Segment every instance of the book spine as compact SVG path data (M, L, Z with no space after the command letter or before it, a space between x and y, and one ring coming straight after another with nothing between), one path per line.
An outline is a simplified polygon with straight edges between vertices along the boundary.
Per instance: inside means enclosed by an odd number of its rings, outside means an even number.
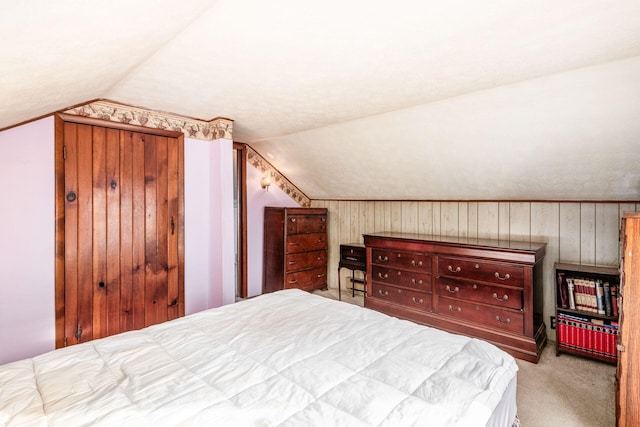
M596 280L595 283L596 299L596 303L597 313L601 315L605 315L604 289L602 280Z
M559 296L559 300L562 308L568 308L568 294L567 283L565 279L565 273L557 273L557 284Z
M618 310L619 304L617 290L617 286L612 285L611 287L611 291L612 311L612 315L616 317L620 316L619 315L619 311Z
M574 309L578 308L576 306L575 295L573 279L569 278L567 278L568 295L569 299L569 307L570 309Z
M612 316L613 311L612 310L612 298L610 286L609 282L605 282L604 281L603 286L604 308L606 317L607 316Z

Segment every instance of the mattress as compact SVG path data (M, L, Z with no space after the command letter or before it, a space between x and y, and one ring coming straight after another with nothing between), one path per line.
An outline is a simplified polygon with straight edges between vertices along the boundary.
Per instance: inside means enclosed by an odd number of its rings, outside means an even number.
M517 364L509 354L486 342L437 330L370 310L297 290L285 290L195 314L161 324L57 350L35 357L0 366L0 425L19 426L198 426L202 425L247 426L377 425L482 426L495 422L496 414L504 412L505 403L514 414Z

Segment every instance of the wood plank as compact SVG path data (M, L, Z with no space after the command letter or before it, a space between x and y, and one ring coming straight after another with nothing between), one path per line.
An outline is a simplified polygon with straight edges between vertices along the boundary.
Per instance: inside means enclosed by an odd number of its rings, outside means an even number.
M440 223L440 235L450 237L458 237L459 219L459 206L457 202L441 202Z
M467 237L474 238L478 238L478 202L467 202L468 213L467 220L468 222Z
M156 299L157 303L158 323L166 321L168 316L168 247L170 228L168 213L168 166L167 162L168 154L168 141L166 137L155 136L157 148L157 197L156 201L157 205L156 210L157 219L156 223L157 231L157 254L155 271L156 277Z
M433 202L419 202L418 207L418 228L417 232L422 234L431 235L433 234Z
M154 137L149 135L143 135L145 154L144 152L145 189L145 300L145 326L152 325L158 323L158 317L156 289L158 285L156 279L156 269L158 268L157 251L157 195L157 148Z
M579 221L580 231L580 265L595 265L595 222L596 212L594 203L580 203L580 217Z
M501 240L508 240L510 235L510 202L499 202L498 227L498 238Z
M92 185L92 126L78 125L78 204L79 208L78 225L78 254L77 258L78 272L78 325L82 331L80 341L85 342L93 339L93 292L94 288L92 268L93 254L93 226Z
M390 223L391 231L396 232L402 232L402 202L396 201L392 201L394 202L390 202Z
M480 238L499 239L499 204L496 202L478 202L478 237Z
M179 309L180 294L179 290L178 269L178 222L179 184L178 157L179 146L177 138L171 138L167 140L167 175L168 183L167 190L168 208L167 215L169 223L168 231L167 252L167 286L168 308L167 317L169 320L174 319L180 316Z
M120 173L120 130L106 129L106 168L107 226L107 261L106 290L108 315L107 320L107 334L112 335L122 332L120 321L120 246L120 218L121 214L120 205L120 186L121 182Z
M185 247L184 220L185 216L184 207L184 135L182 134L177 136L178 142L178 173L179 177L178 214L178 269L179 291L180 295L179 302L179 316L185 316L185 284L184 280L185 274Z
M594 259L596 265L605 266L619 266L619 261L618 255L620 227L619 218L619 208L617 204L612 203L596 204L595 227L595 252Z
M531 227L531 203L527 202L511 202L509 208L509 240L530 241Z
M442 231L441 222L442 203L433 201L432 205L433 211L433 236L440 236Z
M359 236L360 210L360 201L353 201L349 203L349 216L350 214L349 223L350 225L349 230L348 243L357 243L359 240Z
M363 240L362 234L375 232L376 228L375 223L375 204L372 200L364 203L363 210L364 208L364 226L361 230L361 234L360 236L359 243L364 243L364 238Z
M121 131L119 135L120 155L120 186L120 257L120 323L122 331L127 331L135 329L133 311L133 188L133 145L131 132Z
M107 234L106 165L106 129L102 127L93 127L93 148L92 152L93 162L93 173L92 177L93 185L93 274L92 286L94 290L93 295L93 339L105 337L108 335L107 279Z
M133 265L132 276L134 330L142 328L146 325L145 315L146 289L145 228L145 149L144 134L132 133L132 192L133 196L132 201L132 220L133 224L132 241L132 265Z
M565 263L569 263L580 264L580 219L581 215L580 210L580 203L560 203L559 210L559 261Z
M78 322L78 229L79 203L77 198L78 190L78 166L77 125L70 123L64 123L64 144L66 148L65 175L65 204L64 208L65 226L64 244L65 248L64 287L64 340L68 346L78 342L75 336L76 329Z
M54 118L55 137L55 248L55 348L59 348L64 347L65 343L65 228L65 158L64 154L66 150L65 146L64 121L56 114Z
M458 202L458 237L468 237L468 230L469 222L468 217L469 213L468 202Z
M415 233L418 229L418 203L414 201L406 201L408 202L403 202L401 210L402 217L401 222L401 228L403 232Z

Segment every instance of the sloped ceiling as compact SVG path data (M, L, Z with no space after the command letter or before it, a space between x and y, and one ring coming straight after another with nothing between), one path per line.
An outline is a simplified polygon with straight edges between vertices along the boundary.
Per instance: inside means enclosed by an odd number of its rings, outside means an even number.
M600 0L566 1L537 0L484 2L457 0L442 2L410 0L354 2L329 0L323 2L239 0L151 0L95 2L30 0L3 5L0 16L0 129L92 99L107 99L131 105L207 120L217 117L234 119L234 139L251 145L312 199L573 200L640 200L640 2L633 0L606 2Z

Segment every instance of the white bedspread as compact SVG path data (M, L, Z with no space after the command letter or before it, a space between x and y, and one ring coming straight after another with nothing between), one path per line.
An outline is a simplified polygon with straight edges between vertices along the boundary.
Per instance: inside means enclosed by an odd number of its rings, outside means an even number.
M36 357L0 366L0 425L23 426L138 426L209 425L306 426L373 425L484 426L518 367L510 355L485 342L451 334L393 318L380 313L295 290L286 290L203 312L151 327L62 349Z

